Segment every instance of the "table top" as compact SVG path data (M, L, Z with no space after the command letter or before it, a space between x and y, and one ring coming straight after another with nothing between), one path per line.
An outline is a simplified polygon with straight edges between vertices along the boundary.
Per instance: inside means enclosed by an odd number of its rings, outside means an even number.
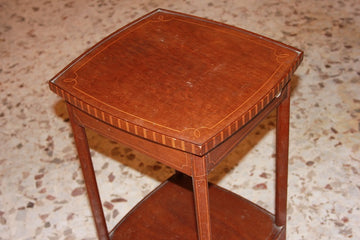
M158 9L118 30L88 50L65 68L49 82L51 89L72 104L100 120L130 133L167 146L196 154L201 154L210 150L225 140L249 121L280 93L281 89L285 86L302 59L303 53L297 49L242 29L216 22L184 14L161 9Z

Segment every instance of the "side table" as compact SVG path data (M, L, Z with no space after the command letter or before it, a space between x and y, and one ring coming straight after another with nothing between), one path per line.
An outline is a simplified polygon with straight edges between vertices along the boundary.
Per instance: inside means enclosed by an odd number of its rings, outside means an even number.
M205 240L216 239L285 239L286 220L290 87L290 78L302 60L303 54L300 50L245 30L209 20L167 10L157 9L111 34L72 62L49 82L50 89L65 99L72 127L89 199L94 217L99 239L197 239ZM177 174L156 189L144 199L109 233L107 229L86 136L85 128L89 128L107 137L136 149L177 170ZM277 109L276 141L276 172L275 215L241 197L208 182L207 175L253 128L275 108Z

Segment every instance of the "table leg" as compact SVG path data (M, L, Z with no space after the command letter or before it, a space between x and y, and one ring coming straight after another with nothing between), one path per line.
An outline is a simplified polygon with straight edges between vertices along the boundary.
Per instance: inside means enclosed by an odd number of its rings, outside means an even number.
M193 174L192 178L195 202L196 215L197 219L198 239L201 240L210 240L211 238L210 210L209 201L208 182L207 178L206 161L205 157L199 157L193 156L193 161L192 165L193 169Z
M87 139L86 133L84 127L80 126L77 122L72 110L72 106L69 104L67 104L67 108L69 113L70 120L73 131L75 142L77 149L84 178L88 196L94 218L98 236L100 240L109 240L108 232L104 215L97 185L96 178L92 162Z
M276 141L276 186L275 209L275 221L276 225L286 227L287 207L287 193L288 171L288 160L289 138L289 122L290 100L290 82L286 88L286 92L287 96L280 104L277 109ZM285 232L279 240L286 240L286 232Z

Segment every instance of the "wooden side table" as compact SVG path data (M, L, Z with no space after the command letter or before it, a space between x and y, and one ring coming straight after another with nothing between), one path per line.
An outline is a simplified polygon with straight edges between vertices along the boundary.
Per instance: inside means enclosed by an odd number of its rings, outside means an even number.
M67 106L89 198L96 224L99 239L217 239L285 239L286 220L290 79L302 59L302 51L248 31L212 21L180 13L158 9L116 31L80 56L50 81L50 89L65 99ZM142 201L109 233L107 229L86 136L84 128L90 128L103 135L138 150L175 169L180 173L161 185ZM264 117L277 107L276 156L276 209L274 215L245 199L217 186L208 184L207 175Z

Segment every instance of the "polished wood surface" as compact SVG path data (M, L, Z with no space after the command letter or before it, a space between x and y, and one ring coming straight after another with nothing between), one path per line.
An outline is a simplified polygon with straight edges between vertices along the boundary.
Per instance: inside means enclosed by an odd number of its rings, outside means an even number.
M120 29L91 48L66 67L49 82L50 89L65 99L67 106L92 211L94 216L99 239L196 239L204 240L217 239L286 239L287 174L289 129L290 78L304 56L299 50L245 30L189 15L158 9ZM190 182L177 180L180 173L144 200L109 234L105 220L84 128L90 128L103 135L140 151L190 177ZM274 215L243 199L208 183L207 178L210 171L263 119L274 109L277 109L276 158L276 206Z
M289 134L290 100L290 96L289 96L283 100L277 109L276 136L276 163L275 194L275 225L282 226L286 227L287 207L287 194L288 172L288 162L289 140ZM282 235L278 240L285 240L286 236ZM288 87L288 91L290 91L290 83Z
M99 239L109 239L106 224L103 220L103 215L95 178L89 156L89 151L87 148L87 141L84 135L83 126L92 129L107 137L119 142L123 143L151 156L163 163L174 168L181 172L193 177L193 188L194 202L196 209L196 221L199 227L199 239L211 239L210 208L209 190L207 184L207 175L253 128L275 108L279 109L277 117L283 119L277 121L279 126L279 131L277 131L277 139L281 144L277 144L277 158L276 213L278 226L285 232L286 216L286 198L287 176L287 166L281 165L287 163L287 132L280 129L288 129L289 101L289 83L277 97L249 122L237 132L209 153L202 157L167 147L127 133L119 129L114 128L71 105L67 104L76 143L88 193L93 211L97 224ZM174 209L162 210L162 214L157 215L158 220L169 218L166 214ZM149 211L146 206L153 206L146 203L144 207L140 207L140 210L135 209L132 211L140 211L141 216L144 217L143 209ZM274 240L278 237L285 239L285 233L272 235ZM268 234L268 230L259 230L256 236L261 236L264 234ZM118 231L123 231L124 227L119 227L114 232L114 236L118 236ZM247 208L253 208L252 204L248 206L242 205L243 211L248 211ZM227 224L232 224L233 220L229 215L226 219L228 220ZM145 228L150 232L154 232L154 228ZM159 233L159 240L163 237L162 233ZM125 232L130 233L131 229ZM123 220L123 224L128 225ZM143 232L145 235L150 233Z
M188 239L190 240L197 238L196 229L196 221L191 179L184 176L175 175L168 181L164 183L150 194L123 219L114 229L112 235L112 239L121 240L145 239L162 240ZM212 235L214 240L232 240L236 239L247 240L256 240L275 239L285 234L283 227L278 227L274 222L274 218L272 214L243 198L215 185L209 184L210 204L210 212L212 223Z
M97 185L95 173L92 162L85 130L83 126L81 126L74 115L74 108L69 104L67 104L67 107L74 137L80 163L84 178L88 196L90 200L90 205L94 216L95 224L97 231L99 239L104 240L110 239L109 238L105 218L103 212L102 205Z
M51 89L79 108L93 116L111 125L138 136L171 147L199 155L203 155L215 147L243 126L266 106L282 90L303 57L301 51L258 35L237 28L195 17L163 10L157 10L122 28L86 52L63 70L50 83Z

